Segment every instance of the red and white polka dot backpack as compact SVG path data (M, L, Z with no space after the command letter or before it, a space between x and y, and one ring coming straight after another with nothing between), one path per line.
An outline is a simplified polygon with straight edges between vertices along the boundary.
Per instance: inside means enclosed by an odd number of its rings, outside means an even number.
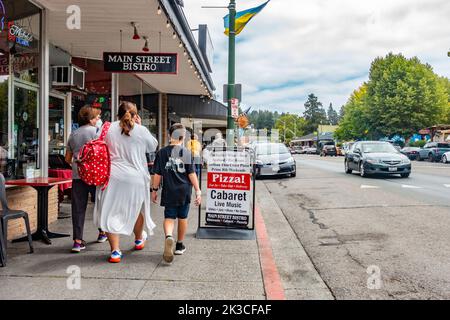
M101 134L99 138L86 143L81 149L78 155L77 162L79 175L82 181L89 185L102 186L102 191L106 188L109 182L111 166L110 154L109 149L104 139L112 123L106 122L103 126Z

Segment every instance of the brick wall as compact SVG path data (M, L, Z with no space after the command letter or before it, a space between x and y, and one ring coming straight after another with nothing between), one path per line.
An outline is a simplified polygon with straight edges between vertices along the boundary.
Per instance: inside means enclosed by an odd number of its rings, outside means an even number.
M30 225L33 233L36 229L37 225L37 195L36 190L31 187L13 187L6 190L9 208L13 209L22 210L28 213L30 221ZM17 239L26 234L26 231L23 219L19 219L15 220L11 220L8 224L8 240ZM57 220L58 214L58 198L57 187L53 187L49 192L49 220L48 218L49 225Z

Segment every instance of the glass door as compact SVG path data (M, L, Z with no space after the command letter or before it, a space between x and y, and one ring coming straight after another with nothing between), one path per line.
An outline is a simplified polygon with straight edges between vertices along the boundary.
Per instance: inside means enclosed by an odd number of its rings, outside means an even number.
M51 94L49 98L49 155L64 155L65 151L65 144L64 146L65 138L65 118L64 120L65 112L65 97L63 96L55 95Z
M39 119L38 112L38 105L39 97L38 88L32 85L22 83L18 81L14 81L13 92L13 121L12 125L13 133L13 159L15 159L15 167L14 169L16 178L27 178L40 176L39 165L39 130L38 123Z

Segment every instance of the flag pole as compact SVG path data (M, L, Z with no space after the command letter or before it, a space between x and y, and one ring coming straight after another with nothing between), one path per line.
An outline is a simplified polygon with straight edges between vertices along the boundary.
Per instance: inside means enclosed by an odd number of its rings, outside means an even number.
M236 0L230 0L229 7L229 33L228 68L228 93L227 91L228 99L227 126L227 146L234 146L235 141L234 137L235 133L235 122L232 116L232 108L231 110L232 99L235 98L235 35L236 37L235 30L236 8Z

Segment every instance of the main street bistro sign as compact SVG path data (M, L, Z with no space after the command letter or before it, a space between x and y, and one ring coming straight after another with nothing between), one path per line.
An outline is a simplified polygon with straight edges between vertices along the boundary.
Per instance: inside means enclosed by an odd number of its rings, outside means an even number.
M176 53L126 53L104 52L103 56L104 66L104 72L123 73L142 73L165 74L177 74L178 62L178 57Z

